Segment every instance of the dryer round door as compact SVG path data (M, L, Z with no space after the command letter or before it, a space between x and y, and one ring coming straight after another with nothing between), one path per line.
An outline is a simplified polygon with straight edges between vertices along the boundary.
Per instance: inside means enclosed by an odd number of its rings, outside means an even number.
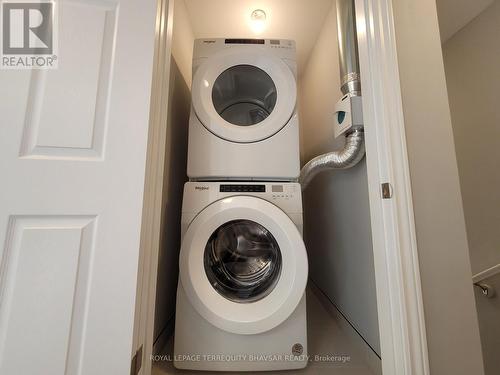
M236 196L214 202L197 215L186 231L182 244L180 256L180 280L190 302L201 316L215 326L226 331L239 334L254 334L267 331L279 325L291 315L302 298L307 283L308 269L306 250L301 236L296 226L284 212L274 205L260 198L245 196Z
M192 91L192 101L195 113L203 125L215 135L229 141L241 143L248 143L260 141L272 136L287 124L294 112L296 101L296 84L294 75L288 66L278 58L258 51L250 51L245 48L233 47L224 50L208 58L197 70L193 78Z

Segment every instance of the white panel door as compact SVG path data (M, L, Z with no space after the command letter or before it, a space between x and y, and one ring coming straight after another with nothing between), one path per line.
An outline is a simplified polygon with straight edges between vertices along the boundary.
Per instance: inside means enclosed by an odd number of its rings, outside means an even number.
M68 0L59 2L58 22L59 36L58 70L0 70L0 375L129 374L130 368L145 166L155 26L156 0Z

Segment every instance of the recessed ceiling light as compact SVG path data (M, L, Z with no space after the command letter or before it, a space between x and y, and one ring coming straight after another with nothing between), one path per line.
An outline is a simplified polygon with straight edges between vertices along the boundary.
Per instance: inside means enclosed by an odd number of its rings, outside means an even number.
M266 14L263 10L259 9L255 9L251 14L251 19L254 21L265 21L266 19Z
M254 10L253 10L250 16L250 26L254 33L258 34L262 32L265 28L266 20L266 13L261 9L256 9Z

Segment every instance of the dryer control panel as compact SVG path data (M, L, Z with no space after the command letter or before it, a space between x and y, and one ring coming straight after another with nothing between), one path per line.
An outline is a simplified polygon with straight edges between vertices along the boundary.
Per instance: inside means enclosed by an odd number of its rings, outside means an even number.
M247 48L255 50L255 53L259 53L259 51L266 50L283 59L296 60L296 44L294 40L278 39L261 39L209 38L205 38L201 39L194 39L193 58L195 60L202 58L206 58L221 50L237 47L240 48Z

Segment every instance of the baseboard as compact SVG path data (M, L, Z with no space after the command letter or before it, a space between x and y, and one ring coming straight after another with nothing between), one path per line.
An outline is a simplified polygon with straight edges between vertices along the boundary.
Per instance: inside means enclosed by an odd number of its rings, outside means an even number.
M324 307L334 316L342 331L359 350L363 355L367 365L373 373L375 375L382 375L382 371L381 360L378 356L353 327L345 317L323 291L311 280L309 280L309 287L318 298Z

